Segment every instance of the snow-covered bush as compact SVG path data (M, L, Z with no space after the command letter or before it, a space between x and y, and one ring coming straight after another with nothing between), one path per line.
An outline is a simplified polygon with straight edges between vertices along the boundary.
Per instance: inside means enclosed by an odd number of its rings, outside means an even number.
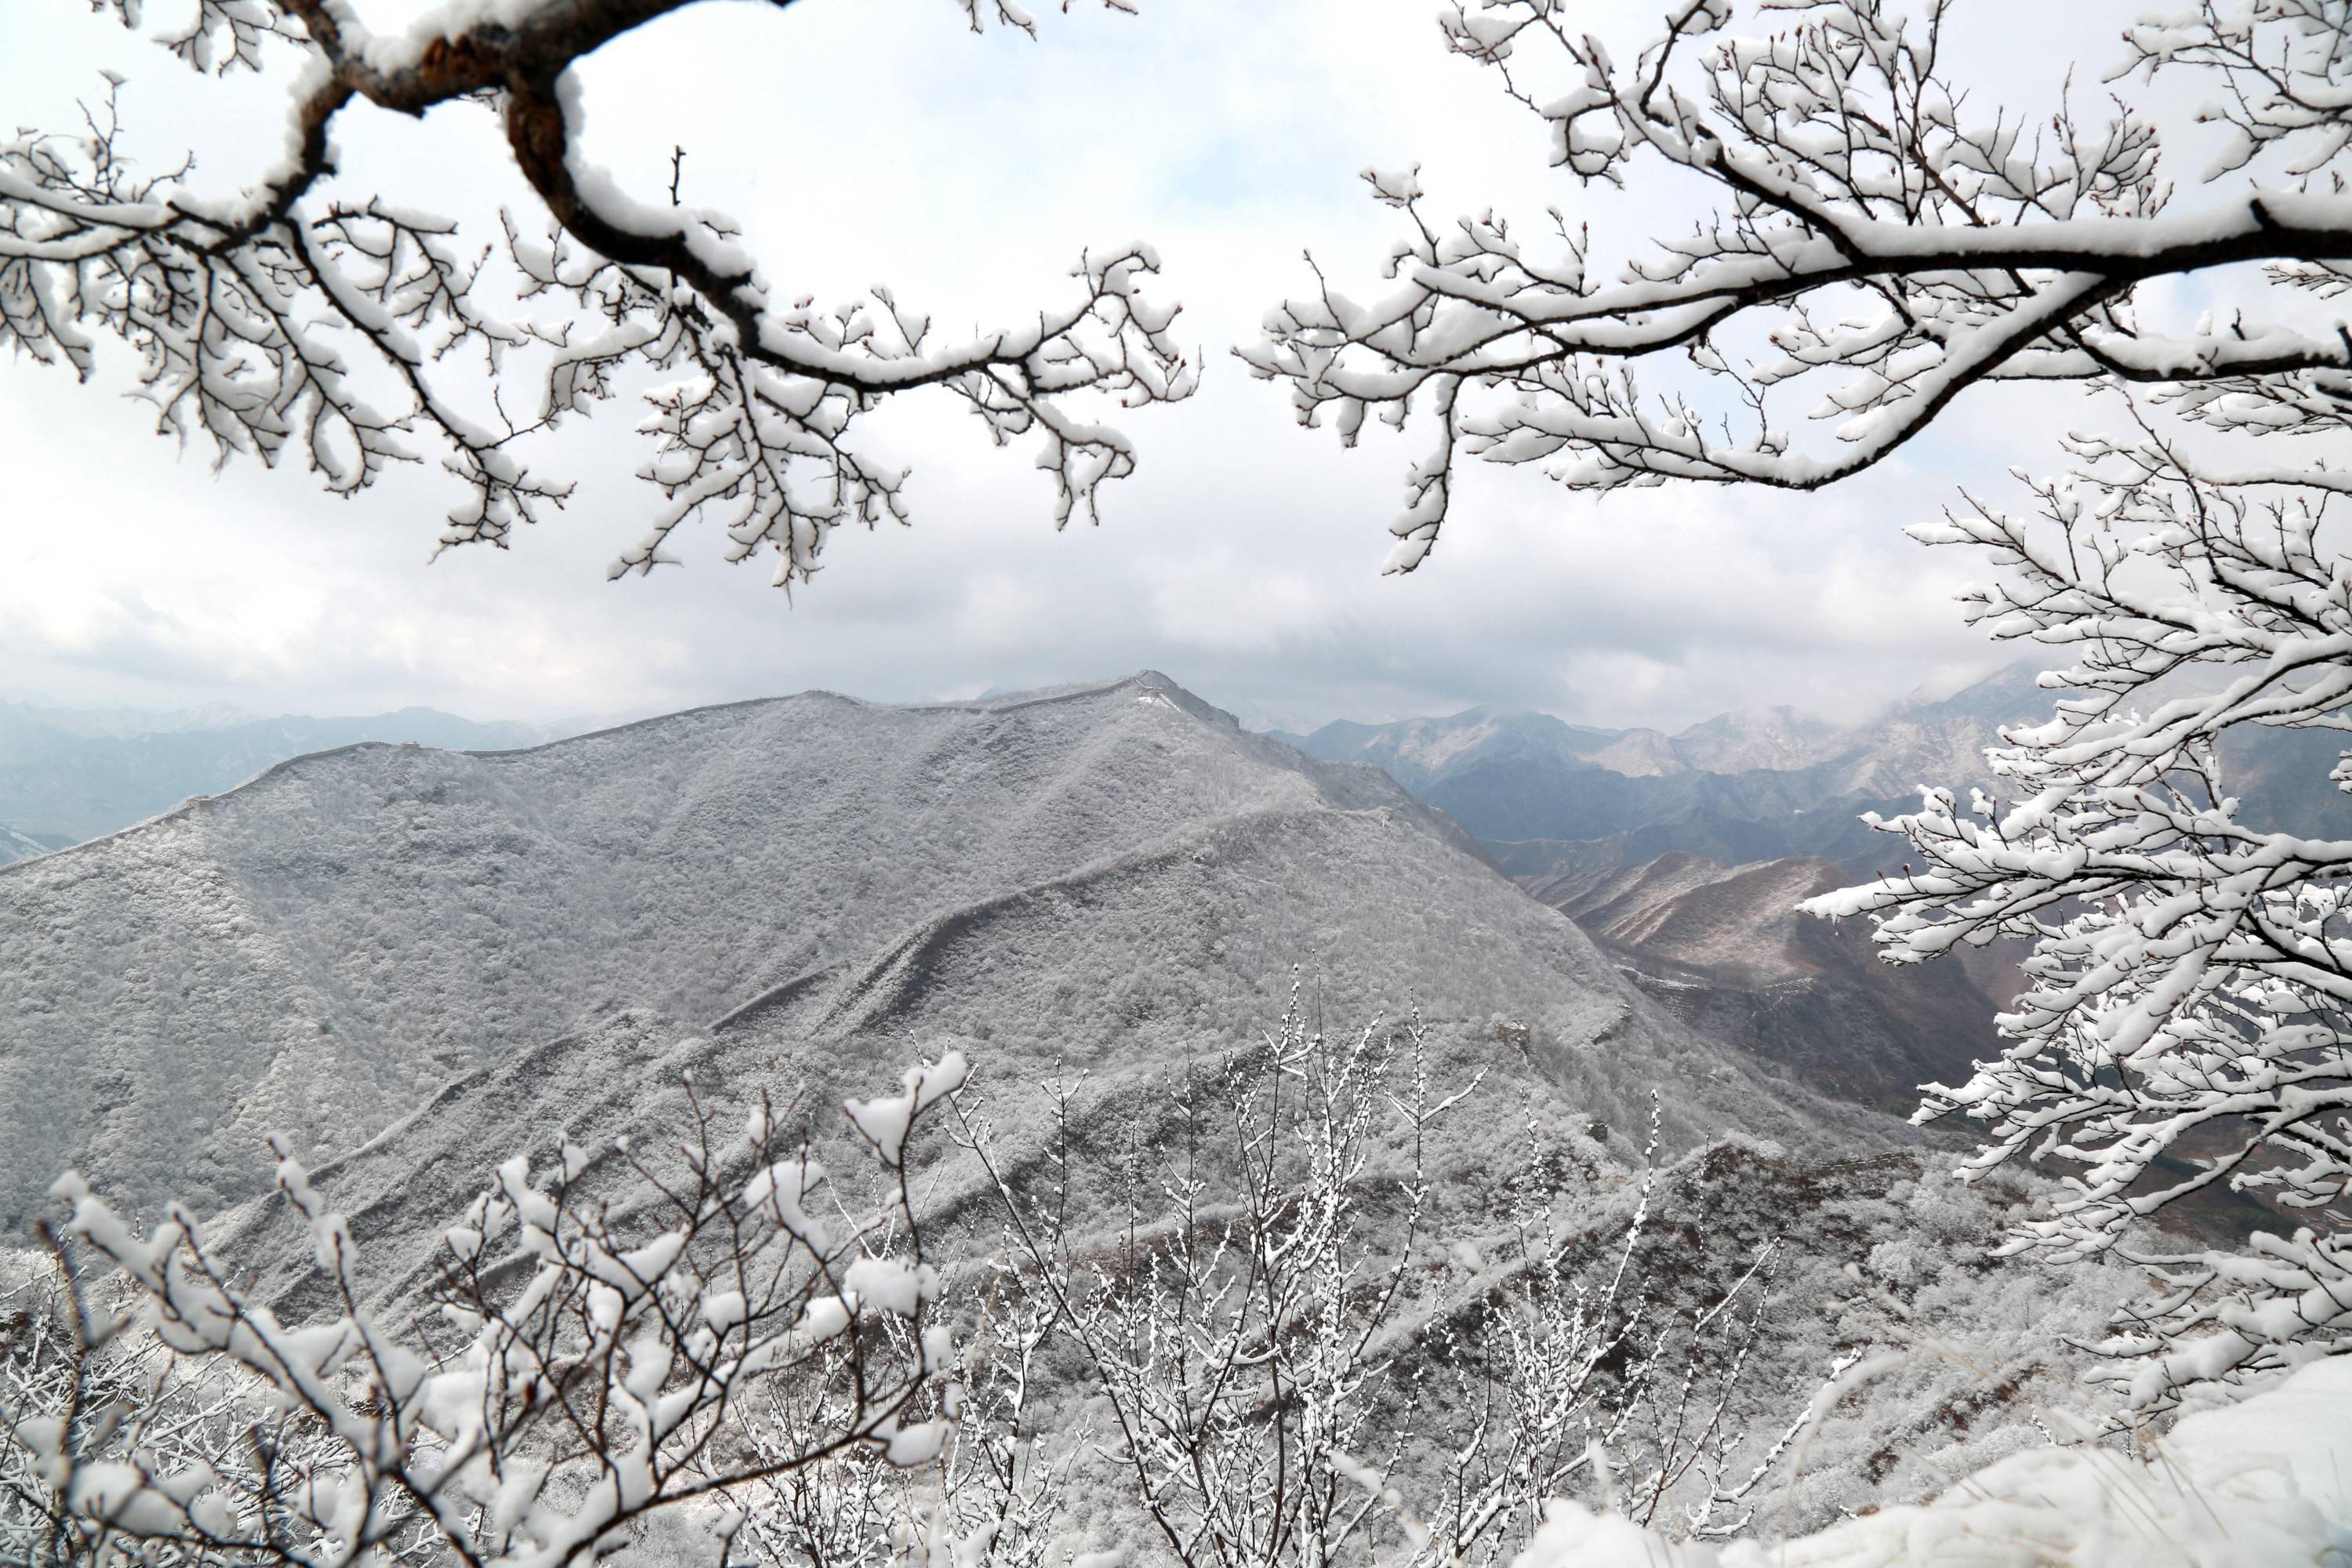
M127 343L162 430L270 463L300 459L332 494L356 493L397 461L437 460L461 491L440 543L492 542L563 503L572 487L538 466L541 433L621 395L642 395L651 450L640 474L661 496L649 531L611 563L614 577L671 561L670 534L697 515L722 522L730 561L772 552L778 584L810 574L833 527L906 519L903 468L876 459L858 439L864 416L895 395L931 388L964 400L1000 445L1034 434L1056 488L1055 522L1093 513L1097 485L1133 470L1132 446L1081 406L1090 400L1131 407L1188 396L1197 372L1171 334L1177 307L1146 296L1159 259L1141 243L1082 255L1066 300L956 342L887 288L830 310L772 282L728 216L679 200L642 199L580 154L586 109L574 63L696 0L551 0L431 6L406 29L373 36L354 7L321 0L196 0L159 41L194 69L224 79L247 70L282 81L290 97L244 140L257 154L244 167L141 160L121 131L120 80L71 133L20 131L0 143L0 344L89 379L107 374L100 340ZM467 100L494 104L511 167L539 209L502 211L495 245L443 215L412 209L337 171L337 121L362 105L411 116ZM1034 25L1011 0L963 5L971 27ZM138 0L113 0L125 25L142 25Z
M58 1184L73 1215L58 1245L65 1295L12 1328L0 1397L0 1478L15 1484L0 1521L39 1562L205 1561L315 1565L453 1559L477 1564L576 1563L621 1546L649 1515L686 1507L725 1538L793 1472L855 1473L865 1459L900 1468L932 1464L955 1424L954 1344L932 1309L940 1289L906 1187L908 1140L926 1113L963 1081L963 1061L952 1056L907 1074L900 1092L845 1107L881 1181L870 1205L845 1194L764 1101L737 1131L696 1107L692 1133L670 1156L614 1150L630 1175L621 1196L589 1197L590 1152L564 1143L549 1171L511 1160L446 1235L436 1314L421 1322L376 1313L353 1234L290 1156L278 1164L287 1213L315 1246L320 1307L299 1325L280 1321L181 1209L142 1238L72 1175ZM840 1533L808 1556L852 1560L868 1521L850 1510L818 1521ZM115 1269L120 1309L90 1296L79 1257Z
M210 1517L263 1529L291 1513L316 1478L339 1468L335 1444L319 1421L268 1400L264 1384L215 1359L177 1356L151 1335L121 1332L132 1295L121 1282L91 1279L52 1232L44 1249L0 1261L9 1277L0 1282L0 1563L25 1567L142 1559L160 1544L137 1533L139 1472L205 1477ZM227 1563L235 1554L214 1545L173 1539L166 1550L183 1563ZM388 1555L397 1558L430 1532L394 1533ZM170 1510L145 1509L152 1520Z

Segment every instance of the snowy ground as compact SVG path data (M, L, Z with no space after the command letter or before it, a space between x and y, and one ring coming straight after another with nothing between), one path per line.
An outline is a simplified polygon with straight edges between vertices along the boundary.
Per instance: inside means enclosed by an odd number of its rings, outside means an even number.
M2016 1454L1974 1474L1929 1504L1886 1509L1769 1549L1744 1541L1722 1547L1671 1542L1648 1530L1570 1504L1559 1504L1516 1568L1872 1568L1881 1564L1946 1563L2025 1568L2260 1568L2290 1563L2338 1564L2352 1561L2352 1360L2337 1358L2309 1364L2278 1385L2240 1405L2191 1415L2149 1447L2145 1463L2105 1448L2046 1447Z

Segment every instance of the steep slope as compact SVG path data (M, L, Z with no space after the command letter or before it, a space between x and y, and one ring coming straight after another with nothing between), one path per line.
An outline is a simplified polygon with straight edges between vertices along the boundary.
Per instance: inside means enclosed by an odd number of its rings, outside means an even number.
M1796 858L1728 867L1689 854L1671 853L1640 867L1595 868L1523 879L1532 894L1573 918L1666 1009L1696 1029L1777 1062L1826 1090L1900 1114L1916 1105L1918 1085L1965 1080L1972 1060L1995 1049L1994 1003L1957 963L1896 967L1877 962L1863 926L1834 926L1797 913L1799 901L1845 884L1845 873L1823 859Z
M61 836L69 843L125 827L197 795L226 790L274 764L300 754L370 741L453 748L496 749L533 745L551 738L541 728L515 722L481 723L420 707L365 717L258 719L232 710L202 710L152 715L125 710L47 710L0 702L0 820L29 833Z
M1570 924L1530 902L1475 858L1468 839L1371 769L1316 763L1239 728L1155 676L1039 700L900 710L823 694L699 710L525 752L475 754L371 745L304 758L140 827L0 873L0 1224L20 1225L58 1168L82 1165L137 1203L175 1193L210 1207L256 1190L263 1131L281 1128L315 1151L350 1149L455 1074L517 1058L604 1005L629 1003L696 1027L724 1016L776 1058L825 1045L870 1064L941 1030L1032 1060L1180 1052L1264 1021L1291 963L1304 963L1345 1016L1412 1003L1459 1020L1509 1015L1543 1071L1587 1084L1595 1102L1664 1076L1685 1141L1727 1124L1798 1136L1826 1114L1802 1092L1759 1086L1748 1066L1668 1030Z
M369 1223L362 1241L392 1244L404 1279L420 1279L444 1226L506 1153L551 1154L554 1131L595 1152L631 1133L649 1147L673 1143L685 1122L684 1074L705 1102L732 1107L761 1091L812 1116L817 1137L837 1131L837 1102L889 1081L902 1064L962 1049L993 1089L1001 1136L1016 1147L1040 1134L1033 1088L1049 1078L1087 1074L1088 1124L1166 1123L1183 1078L1270 1025L1284 1007L1296 963L1308 1006L1336 1032L1417 1010L1427 1023L1433 1081L1456 1087L1486 1075L1472 1113L1437 1135L1440 1168L1496 1179L1511 1163L1496 1129L1517 1135L1526 1115L1600 1137L1622 1157L1659 1093L1666 1141L1677 1150L1736 1131L1843 1152L1905 1141L1895 1126L1819 1100L1667 1019L1567 921L1534 904L1394 810L1277 810L1232 816L994 898L940 911L857 961L795 978L708 1025L685 1024L647 1007L611 1007L560 1039L453 1079L425 1109L324 1173Z

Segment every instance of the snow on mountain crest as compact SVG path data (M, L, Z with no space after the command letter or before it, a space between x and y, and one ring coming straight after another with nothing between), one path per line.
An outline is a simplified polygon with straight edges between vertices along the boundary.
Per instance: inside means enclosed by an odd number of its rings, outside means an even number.
M1159 672L1147 670L1112 681L1079 684L960 702L912 705L879 703L824 689L700 706L546 740L526 746L437 747L413 742L361 741L304 752L272 763L248 776L208 793L191 795L171 807L83 840L89 844L211 806L214 803L320 760L374 750L443 751L472 757L499 757L541 752L585 739L658 731L682 721L806 702L836 703L862 710L982 710L1002 713L1037 703L1066 701L1139 686L1151 692L1160 704L1228 728L1239 728L1233 716L1198 699ZM11 864L16 856L47 852L47 847L1 825L0 868ZM451 716L413 706L384 717L447 720ZM220 713L239 721L250 716L221 705ZM131 715L134 718L178 718L182 715ZM41 714L48 710L17 707L20 711ZM219 728L190 722L184 729Z
M261 1132L294 1130L314 1157L373 1134L453 1074L551 1037L605 1001L643 1005L673 1018L788 1017L831 1037L862 1016L887 1033L951 994L905 991L879 1015L835 993L930 921L964 922L924 950L961 964L953 1016L978 1039L1040 1016L1056 1031L1087 1016L1105 1041L1147 1019L1166 1043L1255 1026L1270 986L1302 962L1374 1005L1529 1012L1564 1046L1586 1037L1618 986L1577 932L1480 864L1465 835L1370 767L1318 761L1232 725L1166 678L1139 677L1043 699L906 710L819 694L696 710L522 751L478 753L369 744L308 755L120 834L0 871L0 1221L22 1223L58 1169L79 1164L138 1203L176 1193L207 1208L266 1179Z
M331 718L214 714L204 722L176 714L143 714L130 710L99 716L0 704L0 820L35 836L58 836L69 842L92 838L151 818L194 796L221 794L289 758L369 742L499 749L537 743L551 733L542 727L511 722L478 723L421 707L370 716Z

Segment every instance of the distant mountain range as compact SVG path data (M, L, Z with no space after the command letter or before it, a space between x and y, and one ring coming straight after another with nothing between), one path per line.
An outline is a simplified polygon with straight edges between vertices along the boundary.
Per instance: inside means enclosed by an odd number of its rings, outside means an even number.
M2022 662L1946 699L1914 700L1860 727L1837 726L1783 707L1713 718L1672 735L1651 729L1613 730L1571 725L1548 715L1474 709L1448 717L1370 724L1340 721L1303 736L1282 736L1312 756L1370 762L1485 841L1529 846L1514 858L1526 866L1540 844L1554 870L1640 864L1677 850L1732 863L1809 855L1859 869L1884 857L1890 844L1853 820L1863 810L1907 808L1923 783L1964 783L1982 775L1982 749L1996 740L1998 726L2043 712L2051 697L2034 685L2039 665Z
M1507 858L1522 876L1639 865L1678 851L1733 865L1799 856L1828 860L1851 880L1869 879L1901 858L1902 843L1857 821L1864 810L1890 814L1916 808L1921 786L1989 784L1982 756L2003 725L2046 720L2059 693L2039 687L2039 657L2016 663L1947 698L1915 698L1863 724L1841 727L1781 708L1718 716L1675 733L1573 726L1549 715L1475 708L1451 716L1370 724L1344 721L1284 739L1314 757L1370 762ZM2352 816L2327 777L2343 741L2330 731L2251 730L2228 736L2221 758L2233 788L2248 798L2250 817L2313 822Z
M571 730L511 721L478 722L419 706L361 718L258 717L225 705L160 713L124 709L55 709L0 701L0 864L116 830L169 809L194 795L220 794L287 758L367 741L466 750L499 750L541 743Z
M1484 854L1536 898L1569 914L1659 1006L1691 1027L1846 1097L1900 1114L1911 1110L1921 1084L1965 1082L1972 1062L1998 1048L1993 1016L2021 989L2016 945L1961 950L1946 962L1897 967L1876 962L1865 924L1832 925L1797 913L1799 900L1900 866L1908 846L1858 821L1864 810L1890 815L1916 808L1921 784L1989 785L1982 754L2003 725L2045 720L2060 693L2041 689L2039 658L2021 661L1948 698L1916 698L1862 725L1837 727L1783 708L1720 716L1676 733L1579 727L1549 716L1485 710L1377 725L1340 722L1288 741L1311 755L1370 762L1479 837ZM2328 777L2345 738L2326 731L2251 730L2224 737L2223 775L2252 821L2352 837L2352 810ZM2168 1213L2173 1223L2228 1228L2259 1211L2227 1201Z

